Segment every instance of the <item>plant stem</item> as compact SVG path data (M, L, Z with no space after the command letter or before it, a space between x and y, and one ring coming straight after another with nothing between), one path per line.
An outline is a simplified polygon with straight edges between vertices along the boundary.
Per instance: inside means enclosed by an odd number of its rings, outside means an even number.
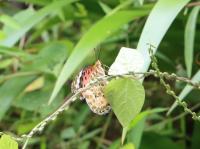
M155 48L151 45L150 44L149 51L150 57L152 62L151 64L152 66L155 70L157 77L161 78L160 79L160 83L165 87L166 91L166 93L172 96L176 101L179 105L183 107L185 112L187 112L191 115L194 120L196 120L200 121L200 116L197 115L195 111L194 113L191 109L189 109L186 102L182 101L179 98L171 88L169 84L167 84L164 80L164 76L160 74L162 73L160 71L157 64L157 60L153 53L152 47L153 48Z

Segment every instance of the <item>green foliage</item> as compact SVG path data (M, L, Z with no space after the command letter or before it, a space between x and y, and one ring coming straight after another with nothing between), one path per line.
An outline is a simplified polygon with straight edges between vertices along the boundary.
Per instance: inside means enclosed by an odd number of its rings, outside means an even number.
M11 27L9 28L19 29L20 27L20 26L17 21L16 21L11 17L7 15L1 15L0 17L0 21L5 25Z
M30 9L29 9L26 11L21 12L15 17L14 18L18 20L22 19L22 21L20 21L21 27L20 29L15 30L10 33L12 34L6 34L7 37L2 41L1 40L0 45L8 46L10 47L16 43L21 37L35 25L38 23L48 15L56 12L56 10L62 8L64 5L69 4L74 1L69 1L67 2L63 0L59 1L57 1L53 3L51 3L47 6L37 12L33 13L34 12ZM52 11L53 10L55 11Z
M183 147L182 145L173 143L169 138L169 137L162 136L154 133L148 133L144 134L143 142L141 144L141 148L144 149L154 149L155 147L158 148L169 149L167 148L174 149L182 149Z
M150 64L150 58L148 52L148 48L150 47L146 44L153 44L156 48L154 49L154 53L155 52L160 43L170 26L173 21L176 17L177 15L187 2L189 2L189 0L176 0L178 1L170 0L159 0L154 7L149 16L146 22L139 40L139 42L137 46L137 49L142 52L144 56L145 64L143 70L146 72Z
M72 54L71 55L63 67L63 68L59 76L49 102L50 103L51 103L63 85L65 81L69 79L69 78L76 69L81 63L88 55L91 51L94 48L104 40L108 37L110 36L117 30L125 24L134 19L136 19L139 17L145 16L149 11L146 7L145 9L141 9L133 11L125 11L117 12L109 16L105 17L99 21L93 26L91 28L81 39L75 47ZM83 52L80 51L85 51ZM79 54L82 53L81 55Z
M18 149L18 145L16 141L12 139L9 135L2 135L0 139L0 149Z
M120 149L135 149L134 145L130 143L128 144L127 144Z
M70 139L74 137L75 137L76 133L75 135L75 130L71 127L69 128L68 128L62 131L61 136L62 139Z
M43 117L49 115L49 113L50 113L57 109L57 108L62 102L64 98L64 91L62 90L58 95L56 99L58 101L48 107L47 109L46 106L46 105L48 101L50 94L52 91L54 85L54 81L48 80L46 81L45 81L40 90L36 89L35 91L31 92L26 92L23 96L18 98L18 99L13 102L13 105L16 107L21 108L28 111L39 112L42 116Z
M121 78L114 80L114 79L109 82L105 89L105 95L109 102L113 110L119 121L123 127L127 127L133 118L140 112L144 102L145 96L145 94L144 89L142 85L138 80L130 78Z
M6 112L9 108L12 102L12 100L21 94L27 85L28 84L35 79L35 76L29 76L27 77L19 77L11 79L5 82L0 88L0 103L1 101L0 108L0 119L1 121L4 116ZM17 88L16 86L17 84Z
M199 149L199 122L192 122L192 116L187 116L188 112L198 119L199 113L199 83L200 79L199 62L200 33L198 29L200 24L199 17L199 2L192 0L159 0L155 1L149 0L109 0L86 0L82 1L70 0L16 0L14 1L0 1L0 8L0 121L0 149L19 148L29 148L52 149L56 148L63 149L69 148L86 149L90 148L103 149L143 149L160 148L183 149L189 148L194 149ZM70 88L71 83L75 75L84 67L94 64L97 59L101 61L106 71L114 61L121 47L128 47L136 49L142 53L145 63L139 80L131 73L125 76L105 76L110 81L105 89L105 95L112 108L111 112L107 115L100 116L91 112L85 101L71 98L72 94ZM149 44L155 46L153 52L157 58L150 69L155 69L147 71L151 62L151 58L148 50ZM185 79L186 75L192 79ZM168 109L168 116L165 115ZM180 108L180 104L184 109Z
M192 138L192 145L191 149L198 149L200 144L200 142L197 140L199 140L199 136L198 132L200 131L200 123L198 122L196 122L194 128Z
M52 74L56 76L58 75L62 66L62 65L67 57L68 56L68 52L67 48L69 48L63 43L50 43L50 44L46 46L42 49L41 50L35 57L31 57L30 59L26 59L24 63L26 64L22 67L23 72L24 71L38 71L47 73ZM31 64L30 62L31 60Z
M188 78L189 77L191 77L192 72L193 56L194 47L195 31L197 18L199 11L200 7L196 6L198 7L194 7L189 16L187 21L185 29L185 33L184 36L185 34L184 40L185 38L185 42L184 46L185 46L184 52L185 60L187 71Z
M128 132L127 141L128 142L130 142L134 144L136 148L140 148L139 147L141 143L141 140L142 136L145 126L145 122L148 116L151 116L149 115L153 114L166 111L166 109L162 108L159 108L155 109L144 111L140 113L129 123L128 127L123 128L122 139L122 141L123 143L125 139Z

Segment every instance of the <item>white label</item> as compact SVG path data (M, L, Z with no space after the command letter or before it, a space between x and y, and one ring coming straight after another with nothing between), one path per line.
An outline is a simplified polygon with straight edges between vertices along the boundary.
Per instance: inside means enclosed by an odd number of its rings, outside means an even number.
M117 57L116 58L114 62L111 66L108 72L109 75L120 75L127 74L131 72L141 72L142 69L144 64L144 60L142 55L138 50L124 47L122 47L119 52Z

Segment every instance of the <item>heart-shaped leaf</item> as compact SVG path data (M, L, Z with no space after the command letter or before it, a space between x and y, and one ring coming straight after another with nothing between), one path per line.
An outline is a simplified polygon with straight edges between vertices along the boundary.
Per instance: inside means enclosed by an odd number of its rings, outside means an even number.
M123 127L124 127L128 126L131 121L136 115L140 112L144 102L145 96L145 94L144 89L142 85L138 80L131 78L121 78L117 79L114 79L109 82L105 89L105 95L113 110L116 116Z

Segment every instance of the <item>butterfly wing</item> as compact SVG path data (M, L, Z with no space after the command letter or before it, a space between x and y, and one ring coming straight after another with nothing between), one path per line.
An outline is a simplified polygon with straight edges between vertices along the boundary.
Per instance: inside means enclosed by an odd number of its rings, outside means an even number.
M99 115L103 115L109 113L109 112L111 109L111 108L104 96L103 91L103 86L99 85L97 85L95 86L90 88L90 90L88 90L82 93L82 96L85 98L86 102L91 110L95 113Z
M81 81L80 83L81 79L81 78L83 70L81 70L77 76L76 76L71 85L71 89L72 93L76 93L81 87Z
M90 109L95 113L101 115L105 114L109 112L111 108L109 104L104 96L103 89L107 83L107 81L103 81L103 82L97 84L91 87L85 91L81 93L80 98L81 99L85 99ZM97 78L105 76L105 71L102 66L100 61L97 61L94 66L89 66L82 70L76 77L72 84L72 92L75 93L81 88L85 87L91 83L93 81L97 81Z

